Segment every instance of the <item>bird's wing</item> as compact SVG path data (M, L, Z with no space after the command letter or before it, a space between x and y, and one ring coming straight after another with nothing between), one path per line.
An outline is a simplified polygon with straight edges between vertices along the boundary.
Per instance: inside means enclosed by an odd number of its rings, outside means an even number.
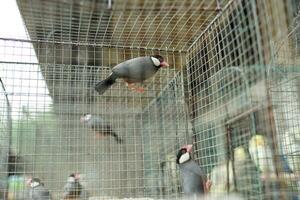
M34 188L34 190L32 194L32 198L35 199L41 200L40 199L46 200L50 199L50 193L47 189L42 186L41 186Z
M202 170L199 166L195 161L191 161L190 167L189 165L191 171L199 176L203 179L204 182L207 178Z
M63 197L65 197L69 195L69 194L72 190L72 186L73 184L68 182L68 183L65 184L64 189Z
M112 69L112 71L118 75L120 77L128 80L132 82L139 82L144 80L152 76L158 70L153 64L150 57L148 56L144 56L146 57L140 57L125 61L125 62L119 64Z
M100 118L95 118L90 121L90 125L89 125L91 129L94 129L92 130L102 132L104 133L108 133L112 132L112 130L111 126L102 119Z

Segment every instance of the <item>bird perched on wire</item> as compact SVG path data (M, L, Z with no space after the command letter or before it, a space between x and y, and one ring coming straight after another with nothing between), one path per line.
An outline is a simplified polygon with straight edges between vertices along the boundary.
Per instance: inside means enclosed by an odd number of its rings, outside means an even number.
M28 184L30 188L29 193L29 199L34 200L51 200L51 196L49 190L44 187L44 185L39 178L31 178L27 180L27 184Z
M207 192L208 192L210 185L209 181L207 180L206 176L202 170L191 157L192 147L192 145L186 145L182 147L181 147L177 154L177 157L176 162L179 166L182 178L182 185L184 194L188 197L196 197L202 195Z
M114 137L115 141L120 144L124 142L123 141L112 129L112 128L102 117L93 115L89 113L87 113L82 116L80 120L83 124L95 132L97 138L101 138L103 136L110 136Z
M99 94L103 94L106 90L114 84L118 78L124 79L124 80L129 88L135 90L139 92L143 92L145 90L141 87L137 87L133 84L140 82L142 82L147 79L151 77L162 67L168 67L169 65L162 56L158 55L154 55L152 56L138 57L123 62L119 64L112 68L112 73L105 79L99 82L95 85L95 89Z
M268 144L268 143L265 137L257 134L257 135L252 136L252 137L249 142L249 152L252 159L259 171L261 172L262 178L272 175L275 173L275 164L274 166L272 151Z
M81 177L79 173L73 173L71 174L70 174L67 180L67 182L64 187L63 199L88 199L88 195L83 189L83 187L81 183L80 184L80 179Z

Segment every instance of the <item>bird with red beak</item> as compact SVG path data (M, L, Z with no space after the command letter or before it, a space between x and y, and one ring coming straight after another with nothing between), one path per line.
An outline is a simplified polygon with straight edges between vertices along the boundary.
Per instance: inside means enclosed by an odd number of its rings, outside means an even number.
M169 65L164 59L161 55L154 55L150 56L147 56L134 58L123 62L119 64L112 68L112 73L105 79L99 82L95 86L95 90L100 94L102 94L114 84L119 77L124 80L129 88L138 92L143 92L145 88L141 87L136 87L134 83L141 83L147 79L151 77L161 68L165 67L169 67Z
M30 189L29 190L28 195L28 199L38 199L49 200L51 199L51 195L48 189L47 189L39 178L28 178L26 182Z
M197 163L193 160L191 155L192 153L192 149L193 145L189 144L190 145L185 145L181 147L177 154L176 162L179 166L180 172L181 172L182 182L182 186L184 194L189 197L197 197L202 195L208 192L210 187L210 183L207 179L207 177Z

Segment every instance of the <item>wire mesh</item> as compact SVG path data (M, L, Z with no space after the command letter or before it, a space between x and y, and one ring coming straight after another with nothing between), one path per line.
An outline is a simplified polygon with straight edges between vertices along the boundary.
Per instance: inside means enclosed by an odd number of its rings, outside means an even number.
M281 40L274 44L273 50L274 54L272 62L268 69L270 85L270 92L272 99L271 99L274 106L274 114L275 126L278 140L279 156L283 158L285 162L280 177L285 184L287 192L299 197L300 184L299 180L299 164L300 162L299 157L300 153L299 132L299 80L300 73L299 68L299 6L295 13L294 11L295 16L288 35Z
M111 199L132 198L179 199L183 197L180 175L176 161L176 153L183 144L194 143L193 157L212 182L210 193L214 195L236 193L245 199L299 199L299 136L300 132L299 121L299 17L296 13L299 0L279 1L247 0L216 0L212 1L200 0L153 0L111 0L65 1L17 0L17 4L27 30L27 37L12 38L8 36L0 39L0 75L1 79L0 96L1 111L0 116L0 199L30 199L30 190L26 182L31 177L39 177L54 199L61 199L68 176L72 173L80 173L85 199ZM153 77L140 84L146 91L140 94L128 89L124 81L119 80L101 96L94 91L95 83L109 76L112 67L128 59L155 54L161 54L172 67L162 69ZM85 112L104 119L122 140L123 144L118 144L113 137L99 137L95 132L79 121Z
M201 0L187 1L170 0L162 1L152 1L120 0L108 1L104 0L98 1L68 1L60 2L55 0L46 2L38 0L34 1L18 1L21 13L25 20L25 24L32 39L54 41L95 43L105 45L110 45L136 47L184 50L193 42L193 38L203 30L226 2L216 0L212 1ZM111 6L108 5L111 1Z
M157 52L142 52L135 50L113 49L105 53L102 47L88 47L66 48L70 45L54 44L17 40L1 40L0 45L2 50L1 75L6 87L12 107L13 126L11 135L12 141L10 148L23 161L18 161L19 168L15 168L9 180L9 194L21 199L27 198L28 189L23 182L29 177L39 177L50 191L54 199L62 198L63 188L69 174L73 172L79 172L82 176L82 184L91 197L121 198L128 197L151 197L178 196L179 183L173 156L180 143L185 141L187 120L184 120L186 111L183 96L182 76L176 68L176 60L172 54L164 55L175 68L160 71L155 77L143 82L146 92L141 94L128 90L124 82L120 80L108 91L100 97L93 88L96 81L103 79L110 74L109 61L104 55L94 62L101 63L101 67L88 64L82 58L78 64L76 56L82 55L87 60L90 49L97 49L97 54L113 54L117 57L114 64L129 58L150 54ZM85 113L90 113L96 116L100 116L110 123L116 133L124 140L124 144L117 144L112 137L98 139L91 130L80 123L80 117ZM174 184L172 188L160 189L170 184ZM4 145L1 149L6 150ZM56 57L58 51L60 56Z
M286 128L282 125L292 120L294 124L289 127L298 127L298 101L297 84L298 75L289 70L289 66L284 65L282 78L287 81L288 86L273 73L277 68L277 60L282 60L284 64L289 61L284 52L282 59L273 54L273 45L289 32L284 28L275 31L275 24L282 22L281 27L287 27L291 23L290 16L285 10L296 6L297 2L290 1L286 4L275 5L266 1L231 1L198 38L188 50L187 54L189 102L190 114L193 127L193 135L194 141L197 146L197 159L199 163L211 177L212 183L211 192L216 194L234 192L241 194L246 199L298 199L299 188L295 188L299 181L297 170L287 172L285 166L285 159L280 148L283 144L285 149L291 149L291 142L287 137L293 137L298 134L296 130L283 136L281 132L285 132ZM280 10L288 16L278 15L274 16L267 13L280 13ZM293 59L295 68L299 68L298 63ZM294 159L293 164L299 166L298 162ZM281 43L285 47L289 40ZM280 132L275 126L285 130ZM270 67L273 70L272 74L268 72ZM288 18L288 23L282 20ZM277 92L277 87L282 89ZM294 46L298 43L293 41Z

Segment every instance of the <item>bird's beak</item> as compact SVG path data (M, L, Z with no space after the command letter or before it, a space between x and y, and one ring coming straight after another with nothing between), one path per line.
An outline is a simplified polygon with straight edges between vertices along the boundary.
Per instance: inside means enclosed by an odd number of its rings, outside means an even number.
M189 144L191 145L186 145L187 152L191 153L192 151L192 149L193 145Z
M160 66L163 67L169 67L169 64L166 62L164 60L161 64L160 62Z
M30 178L26 180L26 184L30 186L31 182L32 179Z
M81 176L79 175L81 174L77 173L75 175L75 179L78 180L79 180Z

